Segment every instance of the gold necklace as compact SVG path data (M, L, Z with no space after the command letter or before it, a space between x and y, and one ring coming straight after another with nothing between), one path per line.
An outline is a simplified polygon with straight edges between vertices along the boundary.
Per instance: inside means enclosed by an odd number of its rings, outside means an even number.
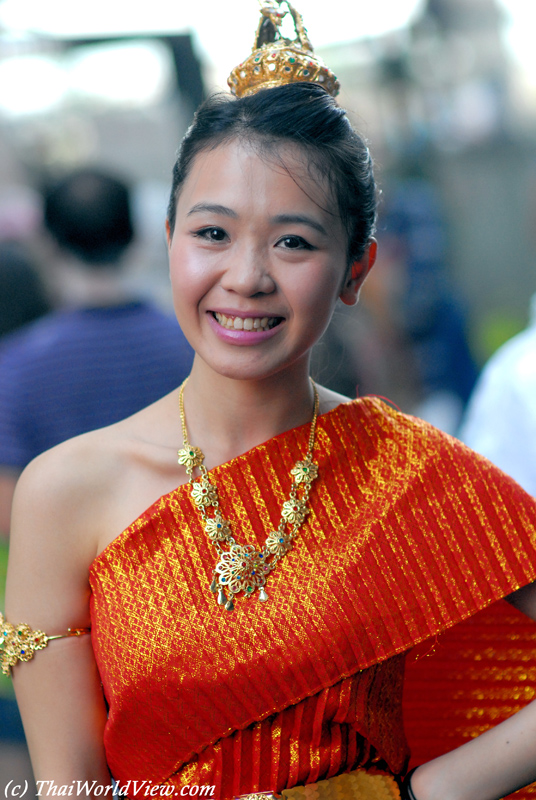
M311 378L314 395L313 415L305 460L297 462L290 472L292 482L288 500L283 503L279 527L267 536L261 552L254 545L239 545L232 535L230 522L224 519L220 510L217 488L210 480L202 451L189 443L185 417L183 392L188 379L182 383L179 392L179 405L184 447L178 451L178 463L184 466L189 477L192 498L201 515L205 530L218 555L210 591L217 595L217 602L231 612L234 607L233 598L241 593L250 598L259 588L259 600L263 602L269 599L264 588L268 575L290 548L309 511L306 505L312 483L318 474L318 466L312 462L319 403L318 392ZM197 467L200 472L200 480L194 480L193 473ZM210 508L214 514L209 515Z

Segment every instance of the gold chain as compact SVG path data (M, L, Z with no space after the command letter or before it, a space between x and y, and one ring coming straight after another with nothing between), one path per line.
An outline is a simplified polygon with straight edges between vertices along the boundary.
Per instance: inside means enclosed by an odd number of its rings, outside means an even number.
M201 515L205 530L218 555L210 590L217 595L217 602L228 610L234 610L234 596L242 594L250 598L258 588L260 601L269 600L264 588L268 575L290 548L309 511L307 503L312 483L318 475L318 466L312 462L319 403L318 391L311 378L314 396L313 414L305 459L297 462L290 471L291 487L288 500L283 504L279 526L267 536L262 551L252 545L239 545L232 534L230 522L222 517L216 484L212 483L204 463L204 455L200 449L189 443L184 408L184 389L188 379L182 383L179 392L179 406L183 440L183 446L178 452L178 463L184 466L189 477L192 498ZM197 467L200 473L199 479L195 481L193 474Z

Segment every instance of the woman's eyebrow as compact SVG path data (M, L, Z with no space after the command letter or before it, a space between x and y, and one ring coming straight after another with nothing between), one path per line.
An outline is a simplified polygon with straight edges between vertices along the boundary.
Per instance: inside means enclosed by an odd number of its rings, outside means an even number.
M311 217L305 215L291 214L281 214L274 217L269 221L273 224L302 224L311 227L322 235L327 236L327 231L321 224Z
M234 218L238 216L236 212L229 208L218 204L206 203L201 202L196 204L188 211L187 216L201 212L205 212L222 215Z

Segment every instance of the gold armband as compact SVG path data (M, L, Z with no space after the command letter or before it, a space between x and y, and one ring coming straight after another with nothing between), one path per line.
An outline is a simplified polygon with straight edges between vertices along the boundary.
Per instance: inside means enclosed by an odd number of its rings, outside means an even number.
M41 630L33 630L26 624L13 625L5 620L0 611L0 659L2 674L10 675L10 668L20 661L28 661L32 659L36 651L45 648L50 640L83 635L90 633L90 628L69 628L66 634L48 636Z

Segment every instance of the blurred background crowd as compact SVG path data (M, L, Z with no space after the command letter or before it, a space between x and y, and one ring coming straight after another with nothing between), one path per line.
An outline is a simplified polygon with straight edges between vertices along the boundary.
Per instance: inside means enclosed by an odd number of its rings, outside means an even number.
M191 352L172 324L164 224L173 158L195 108L209 92L225 89L226 76L252 44L259 11L254 0L235 0L228 4L201 0L196 5L159 0L135 8L125 0L80 4L57 0L0 0L0 415L0 502L6 507L16 478L28 457L11 448L9 456L2 452L2 426L10 403L20 411L22 400L4 400L20 377L20 364L27 364L21 396L35 418L30 399L47 419L67 417L64 383L78 378L78 407L104 408L106 370L114 371L113 343L126 336L137 355L142 347L136 336L154 340L155 330L178 355L169 375L149 373L134 355L138 383L151 385L155 399L178 384L188 369ZM364 287L358 311L341 309L316 351L314 369L317 380L348 395L376 394L456 435L481 367L497 348L527 325L530 295L536 290L536 59L531 35L536 15L533 3L515 0L378 0L369 9L343 1L300 0L299 5L315 48L338 76L343 87L339 100L371 143L381 191L378 264ZM107 210L128 217L129 236L105 253L75 248L51 217L50 200L75 175L81 176L63 210L89 203L100 179L116 181L126 192L123 211ZM8 679L0 683L0 780L23 778L31 774ZM103 317L114 315L103 341L93 343L91 355L71 350L58 366L61 336L72 346L82 317L98 316L95 326L103 333ZM79 415L70 435L114 419ZM0 521L4 538L0 560L0 608L7 554L7 521ZM88 218L62 222L80 237ZM122 417L136 409L117 401L117 414ZM137 379L121 377L128 387ZM139 408L152 400L143 395ZM91 383L98 372L101 386Z

